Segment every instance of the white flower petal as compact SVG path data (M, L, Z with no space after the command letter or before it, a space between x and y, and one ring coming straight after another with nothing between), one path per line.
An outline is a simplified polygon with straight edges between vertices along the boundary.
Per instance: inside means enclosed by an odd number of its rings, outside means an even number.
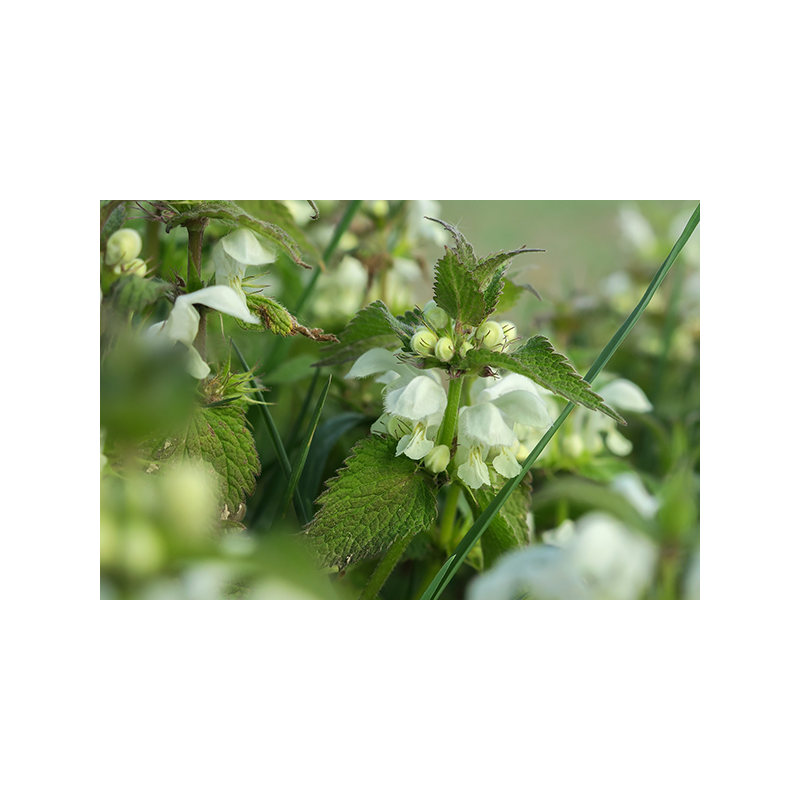
M490 481L487 465L478 458L470 458L470 460L461 465L458 469L457 473L460 479L468 486L474 490L480 489L483 485L488 485Z
M176 306L182 301L194 304L202 304L221 312L231 315L251 324L259 324L259 319L250 312L244 299L231 286L210 286L180 297L176 302Z
M591 512L577 522L575 535L566 548L570 560L583 576L593 597L597 599L638 599L652 580L657 560L658 551L654 544L641 535L631 531L614 518L600 512Z
M467 443L477 442L490 446L509 446L513 444L516 438L511 428L506 424L500 411L492 403L481 403L471 407L465 407L460 410L458 430L459 438Z
M276 258L275 251L261 243L254 233L245 228L239 228L220 240L221 246L230 257L245 265L256 266L274 262Z
M185 295L178 298L165 324L163 333L167 340L183 342L187 347L191 347L197 335L199 327L200 315L189 299L190 295Z
M535 545L507 553L500 557L492 568L477 577L468 585L466 595L469 600L554 599L587 599L588 593L580 574L562 549L554 547Z
M516 458L509 447L503 447L500 454L493 459L492 463L495 470L504 477L508 478L512 478L519 474L521 468Z
M627 499L639 512L644 518L653 518L660 506L659 500L649 494L638 474L631 472L619 475L614 478L611 484L613 490Z
M394 355L388 351L382 348L373 348L361 355L352 366L349 372L345 375L345 379L349 379L366 378L375 374L395 370L399 363Z
M235 283L241 284L241 282L245 276L247 265L240 262L230 256L225 250L220 242L214 250L213 255L214 266L217 285L231 285Z
M627 456L632 451L633 447L632 443L615 430L609 430L606 435L606 446L611 452L618 456Z
M401 437L396 450L396 455L404 454L408 457L415 460L422 458L432 450L434 445L433 441L425 439L426 427L422 422L416 424L412 434Z
M503 412L515 422L532 427L543 428L549 428L553 421L550 416L544 402L538 395L522 390L506 392L493 400L492 404Z
M620 378L612 381L599 390L605 402L616 410L638 412L642 413L651 411L653 407L641 388L628 380Z
M438 382L426 376L418 376L412 380L405 386L388 393L385 399L385 409L389 413L415 421L438 416L444 412L447 400L447 396L444 390Z
M210 372L210 368L207 363L203 360L199 352L192 346L188 346L189 353L187 370L194 378L201 379L205 378Z

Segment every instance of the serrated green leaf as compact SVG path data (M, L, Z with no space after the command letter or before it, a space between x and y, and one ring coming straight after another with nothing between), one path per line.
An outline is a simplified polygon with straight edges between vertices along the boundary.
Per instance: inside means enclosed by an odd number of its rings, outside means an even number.
M424 217L441 225L450 232L454 239L455 251L458 259L466 270L473 270L479 263L472 246L455 226L438 219L430 217Z
M528 474L520 485L513 491L505 504L495 516L481 539L485 568L489 568L500 555L506 551L522 547L530 543L528 521L528 515L531 505L531 478ZM489 470L492 487L485 486L473 492L476 501L481 512L485 511L506 481L491 466Z
M188 460L206 465L211 468L219 483L221 501L233 514L255 489L255 480L260 471L260 465L253 437L247 422L244 409L236 405L198 407L181 434L166 440L154 455L156 459L166 464Z
M201 218L217 219L236 227L246 228L265 237L286 253L294 262L309 269L313 267L302 260L300 248L297 243L287 232L277 225L254 218L238 205L228 201L213 201L194 204L186 210L171 216L166 220L166 232L168 233L177 226L185 224Z
M445 248L445 254L435 265L434 296L435 303L453 318L467 325L479 326L488 316L483 294L477 281L458 258L455 251Z
M400 334L409 335L409 330L413 335L413 328L408 323L394 317L382 301L376 301L360 310L348 324L340 335L338 344L323 348L322 352L333 351L331 355L318 362L313 366L326 366L353 361L368 350L377 347L391 348L396 346Z
M357 443L342 469L328 483L328 487L318 500L321 507L304 533L322 565L340 568L383 554L401 536L427 529L436 517L437 510L434 479L426 472L417 470L417 463L403 456L395 456L396 441L374 435Z
M551 343L543 336L535 336L511 354L479 349L468 351L466 361L470 367L488 367L498 369L504 369L523 375L556 394L592 410L598 410L620 423L626 424L623 418L603 402L602 397L590 389L589 383L578 374L565 356L555 351Z

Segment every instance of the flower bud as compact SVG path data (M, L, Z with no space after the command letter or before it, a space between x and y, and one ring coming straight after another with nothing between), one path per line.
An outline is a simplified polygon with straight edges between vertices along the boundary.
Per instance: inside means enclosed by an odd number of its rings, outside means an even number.
M513 322L508 321L504 321L500 323L502 328L506 342L506 343L510 343L518 338L518 334L517 329Z
M461 345L459 349L459 354L461 358L465 357L468 351L474 349L473 344L465 340Z
M502 327L498 322L492 321L488 321L479 326L475 334L475 340L478 345L488 349L493 349L504 344L505 339Z
M423 314L426 321L436 330L442 330L447 328L450 322L450 318L444 310L438 307L434 301L429 301L423 309Z
M435 474L438 474L446 469L450 460L450 450L448 446L444 445L440 445L433 448L424 458L423 463L426 469Z
M147 271L147 265L142 259L136 258L129 262L116 265L113 270L115 274L138 275L136 276L144 277Z
M105 264L110 265L128 262L138 257L142 249L142 241L138 232L132 229L122 228L110 236L107 242L106 247Z
M448 362L454 357L454 346L452 340L448 337L445 336L438 340L435 347L435 355L440 361Z
M433 355L438 340L435 334L424 328L422 328L415 333L411 340L410 345L414 351L421 355Z

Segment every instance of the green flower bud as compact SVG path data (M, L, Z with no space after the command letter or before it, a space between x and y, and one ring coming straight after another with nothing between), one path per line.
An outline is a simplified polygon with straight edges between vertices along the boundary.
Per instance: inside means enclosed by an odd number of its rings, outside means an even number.
M438 307L433 300L427 303L423 309L423 316L432 328L439 330L444 330L449 326L450 318L444 310Z
M410 343L412 350L422 355L433 355L438 339L436 335L424 328L417 331L412 338Z
M505 337L506 343L510 343L518 338L518 334L517 329L513 322L508 321L504 321L500 323Z
M435 347L435 356L441 361L448 362L454 357L454 346L452 340L448 337L445 336L438 340Z
M478 345L488 349L494 349L504 344L505 339L502 327L498 322L492 321L482 323L477 330L475 334L475 340Z
M461 358L465 357L468 351L474 349L473 344L465 340L461 345L459 349L459 354Z
M123 274L130 274L144 277L147 271L147 265L142 259L136 258L129 262L122 264L118 264L113 268L113 272L118 275Z
M132 229L122 228L110 236L107 242L106 247L105 264L112 265L129 262L138 257L142 249L142 240L138 232Z
M445 445L440 445L433 448L424 458L423 463L426 469L434 474L438 474L446 469L450 460L450 449Z

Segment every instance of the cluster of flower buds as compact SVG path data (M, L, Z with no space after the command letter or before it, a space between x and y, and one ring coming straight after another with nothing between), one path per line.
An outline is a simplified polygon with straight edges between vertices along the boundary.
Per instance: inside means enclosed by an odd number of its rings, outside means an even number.
M106 245L105 262L116 275L133 274L142 277L146 274L147 266L145 262L138 257L142 249L142 240L138 232L133 229L121 228L109 237Z
M423 309L424 325L417 329L410 342L411 349L420 355L435 358L441 362L450 363L458 352L459 358L464 358L469 350L480 348L498 351L504 350L517 339L517 331L515 325L510 322L487 321L475 329L460 334L456 332L454 322L444 310L437 306L434 301L429 301Z

